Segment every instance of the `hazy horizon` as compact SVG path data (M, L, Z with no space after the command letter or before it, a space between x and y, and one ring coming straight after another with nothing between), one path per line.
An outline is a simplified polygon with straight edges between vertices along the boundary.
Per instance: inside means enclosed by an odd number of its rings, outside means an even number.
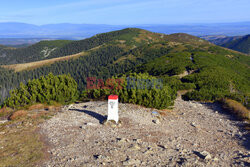
M90 37L97 34L111 31L120 30L126 28L137 28L144 29L149 31L167 34L180 33L187 33L191 35L201 36L212 35L240 36L250 34L250 22L221 23L212 23L174 24L145 24L123 25L119 25L97 24L89 24L81 23L83 24L65 23L60 23L40 25L18 22L5 22L0 24L0 38L41 38L64 39L81 39L85 38Z

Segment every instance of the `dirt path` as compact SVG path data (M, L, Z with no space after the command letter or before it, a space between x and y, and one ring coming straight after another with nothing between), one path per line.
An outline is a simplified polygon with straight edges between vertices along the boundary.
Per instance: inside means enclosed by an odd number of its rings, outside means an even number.
M120 104L119 107L121 121L121 125L117 127L113 127L109 125L104 125L100 123L104 120L107 113L107 102L91 102L76 104L66 107L54 117L41 125L41 134L47 137L52 146L49 152L51 156L50 160L44 163L44 166L125 166L129 165L132 166L245 166L250 165L249 136L247 133L239 129L244 123L230 118L232 117L224 114L219 105L213 104L204 104L197 102L188 102L177 98L174 111L160 115L158 111L144 108L135 105L127 104Z

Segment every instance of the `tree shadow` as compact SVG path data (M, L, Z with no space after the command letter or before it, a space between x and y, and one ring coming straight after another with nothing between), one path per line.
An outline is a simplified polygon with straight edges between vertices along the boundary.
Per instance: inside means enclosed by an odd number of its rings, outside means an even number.
M105 119L106 121L107 117L106 115L104 116L98 113L92 111L86 110L75 109L71 109L69 110L81 112L86 114L98 120L100 122L98 123L103 123L104 121Z

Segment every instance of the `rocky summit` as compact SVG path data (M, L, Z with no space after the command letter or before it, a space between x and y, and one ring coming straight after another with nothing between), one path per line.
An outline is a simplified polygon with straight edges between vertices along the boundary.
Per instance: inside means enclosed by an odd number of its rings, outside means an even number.
M119 104L119 111L120 121L119 126L112 126L112 124L103 123L106 118L107 112L107 102L100 101L81 103L63 107L61 111L57 115L40 125L40 132L46 139L50 146L47 150L49 156L42 166L246 166L250 164L249 139L248 133L241 128L244 122L237 120L226 114L220 106L214 103L203 103L191 101L183 101L180 97L175 100L175 109L172 111L166 111L154 110L130 104Z

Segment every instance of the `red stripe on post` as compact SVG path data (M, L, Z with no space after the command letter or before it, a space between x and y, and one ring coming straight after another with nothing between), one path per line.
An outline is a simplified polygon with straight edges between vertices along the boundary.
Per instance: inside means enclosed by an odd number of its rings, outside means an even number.
M107 99L112 100L117 100L118 99L118 95L111 95L107 97L109 98Z

